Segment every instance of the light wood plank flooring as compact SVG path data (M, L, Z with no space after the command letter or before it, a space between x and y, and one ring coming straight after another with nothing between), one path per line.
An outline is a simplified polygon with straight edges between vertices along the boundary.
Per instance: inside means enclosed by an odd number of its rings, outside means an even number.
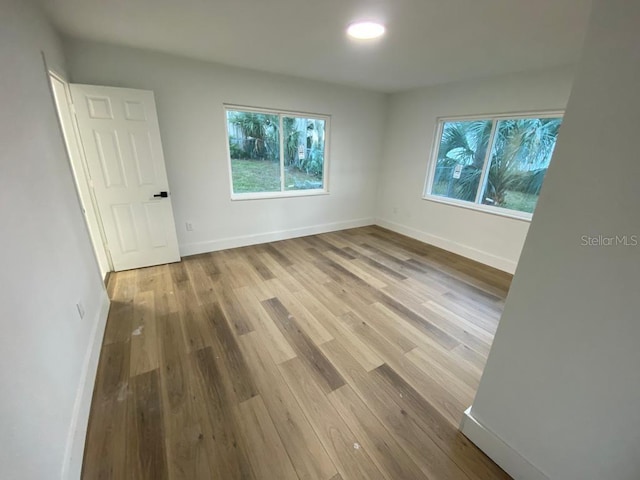
M457 430L464 409L472 403L511 280L509 275L375 226L187 257L180 263L117 273L110 277L109 290L112 302L100 360L89 425L83 472L84 479L207 479L322 480L505 479L510 478Z

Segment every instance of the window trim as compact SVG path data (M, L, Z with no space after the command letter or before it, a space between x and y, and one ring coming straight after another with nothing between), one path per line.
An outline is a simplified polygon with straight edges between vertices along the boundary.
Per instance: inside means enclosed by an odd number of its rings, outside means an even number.
M505 208L477 203L480 193L475 194L477 199L473 202L445 197L431 194L437 163L437 157L444 125L445 122L456 121L491 120L493 124L489 143L480 181L485 182L488 177L488 171L487 167L491 157L498 121L510 119L531 118L564 118L564 110L536 110L521 112L508 112L488 114L480 114L436 117L436 126L422 194L422 199L433 202L472 210L529 222L534 214ZM483 189L483 185L479 185L479 193Z
M225 131L225 138L229 179L230 197L231 201L238 201L268 199L326 195L330 194L329 185L329 162L331 143L331 115L298 111L259 107L255 107L229 103L223 103L223 108ZM233 187L233 172L231 162L227 111L240 111L253 112L274 115L278 115L279 119L280 163L280 191L270 192L257 192L235 193ZM288 190L284 189L285 176L284 169L283 130L283 116L289 116L321 120L325 121L323 176L323 189Z

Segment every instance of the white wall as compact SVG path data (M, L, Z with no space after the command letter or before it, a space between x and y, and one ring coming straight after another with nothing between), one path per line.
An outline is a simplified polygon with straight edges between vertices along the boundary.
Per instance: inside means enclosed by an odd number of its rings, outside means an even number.
M386 99L384 95L357 89L251 71L140 50L74 40L68 40L65 46L71 78L73 82L147 89L155 92L163 144L176 221L181 254L186 255L320 231L373 223L378 164L380 159ZM331 114L330 195L246 201L231 201L226 146L223 103ZM193 232L186 232L186 221L193 222Z
M0 478L15 479L59 478L65 461L65 450L68 444L75 459L67 464L70 475L78 477L84 429L86 425L96 356L91 356L96 330L105 317L108 304L81 212L56 115L41 54L44 49L49 65L64 72L64 60L60 42L38 10L25 0L0 0L0 104L0 223L2 227L0 238L0 383ZM84 319L80 319L75 306L81 300L86 310ZM83 381L87 373L89 378L88 395Z
M424 200L422 196L438 117L448 116L525 111L534 110L563 110L569 97L573 76L572 68L565 68L546 71L511 75L487 79L424 88L391 95L382 166L380 173L377 209L378 224L504 270L514 272L528 228L529 222Z
M623 0L596 0L584 49L555 154L539 202L471 414L485 427L551 479L573 480L640 479L640 297L639 293L640 246L582 246L582 235L640 235L640 158L638 152L638 133L640 129L640 29L640 3Z

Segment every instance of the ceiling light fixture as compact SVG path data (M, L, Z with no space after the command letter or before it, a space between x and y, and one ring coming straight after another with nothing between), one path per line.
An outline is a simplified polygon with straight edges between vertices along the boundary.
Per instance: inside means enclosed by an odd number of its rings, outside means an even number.
M377 38L381 36L385 33L385 28L382 24L366 21L368 22L359 22L353 23L347 28L347 33L350 37L358 39L372 39Z

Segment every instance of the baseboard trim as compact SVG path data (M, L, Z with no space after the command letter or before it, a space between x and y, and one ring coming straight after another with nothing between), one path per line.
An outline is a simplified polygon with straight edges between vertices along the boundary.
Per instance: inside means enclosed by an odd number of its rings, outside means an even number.
M434 235L400 224L379 218L374 222L378 225L387 229L410 237L418 240L471 259L511 274L515 273L517 263L503 257L500 257L478 249Z
M91 341L87 347L82 371L80 384L78 388L69 431L61 477L64 480L75 480L80 479L89 417L98 364L110 303L106 290L102 290L101 305L94 321L94 325L90 336Z
M516 480L549 480L549 477L542 472L506 443L494 433L488 429L474 418L471 411L471 406L464 413L460 428L461 432L497 464Z
M317 234L324 233L353 228L368 226L374 224L374 218L363 218L353 220L285 230L275 231L259 234L231 237L216 240L186 244L180 245L180 252L181 256L187 256L227 249L259 244Z

